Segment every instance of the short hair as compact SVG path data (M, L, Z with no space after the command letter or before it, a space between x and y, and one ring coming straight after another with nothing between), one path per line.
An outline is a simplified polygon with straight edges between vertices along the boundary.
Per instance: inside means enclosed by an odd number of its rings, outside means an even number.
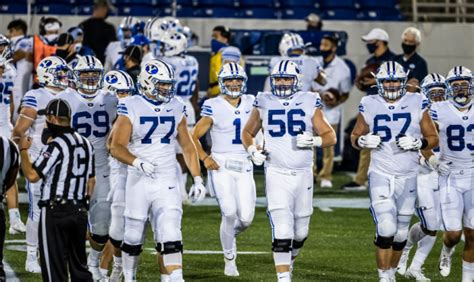
M339 40L339 36L338 35L334 33L335 34L325 34L322 39L325 39L330 41L333 45L337 47L338 45Z
M229 28L225 26L219 25L220 26L215 26L213 29L213 31L217 31L220 32L221 35L226 38L230 41L230 32Z
M405 29L402 34L402 41L405 34L411 34L415 36L415 39L417 43L420 43L421 41L421 34L420 30L414 27L409 27Z
M18 29L22 30L24 34L27 34L27 24L24 20L20 19L17 19L12 21L8 24L7 29Z

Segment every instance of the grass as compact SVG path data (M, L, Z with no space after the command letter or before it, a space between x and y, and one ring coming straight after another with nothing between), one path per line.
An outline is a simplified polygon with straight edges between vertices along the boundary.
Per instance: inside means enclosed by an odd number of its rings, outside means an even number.
M336 209L332 212L325 212L315 209L310 226L310 235L295 265L293 281L378 281L375 261L373 241L374 231L374 225L367 209ZM264 254L239 255L237 259L240 274L239 278L228 278L223 275L223 268L224 264L222 255L216 254L184 254L184 273L186 281L276 281L271 251L271 230L263 208L257 208L253 223L249 229L238 237L238 251L268 252ZM220 213L218 207L199 207L185 206L182 226L185 250L207 250L220 251L219 231ZM441 240L438 240L432 253L425 264L425 274L434 281L461 281L461 257L462 243L458 246L453 258L452 275L448 278L442 278L439 274L437 267L437 261L441 246ZM159 281L159 272L155 262L155 257L150 249L154 248L151 232L148 228L145 250L142 254L139 269L138 281ZM26 253L22 251L6 250L5 259L12 267L21 281L40 281L40 276L24 272L24 262ZM316 197L338 196L345 197L352 196L334 189L329 191L315 191ZM257 183L259 194L261 194L263 177L257 175ZM24 236L11 236L7 235L7 239L24 239ZM338 176L335 182L343 182L347 181ZM408 281L398 275L397 281ZM362 197L366 191L355 196ZM25 206L21 214L26 215Z

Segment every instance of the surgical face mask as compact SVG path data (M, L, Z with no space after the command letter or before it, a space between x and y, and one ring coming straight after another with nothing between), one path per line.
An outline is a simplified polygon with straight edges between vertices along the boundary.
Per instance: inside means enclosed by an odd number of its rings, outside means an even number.
M212 53L216 53L222 48L227 46L227 44L221 42L215 39L212 39L211 42L211 49Z
M56 40L59 35L57 34L48 34L44 36L50 43Z
M413 53L416 49L416 45L411 45L403 43L402 42L401 46L403 50L403 52L405 55L409 55Z
M376 43L367 43L366 45L367 49L370 54L373 54L377 48L377 47Z

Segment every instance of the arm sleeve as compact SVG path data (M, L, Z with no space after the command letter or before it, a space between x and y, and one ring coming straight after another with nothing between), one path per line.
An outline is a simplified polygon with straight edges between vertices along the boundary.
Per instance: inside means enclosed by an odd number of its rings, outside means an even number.
M133 113L128 105L128 98L123 99L125 100L119 102L117 106L117 116L124 116L128 117L131 122L133 121Z
M33 162L33 167L40 177L44 178L55 165L61 160L62 156L61 148L57 142L53 141L45 147L43 149L37 159Z
M214 120L214 114L212 104L209 99L203 103L201 111L201 116L204 117L209 117Z
M30 91L26 93L21 102L21 107L28 107L38 111L38 104L36 96L32 91Z

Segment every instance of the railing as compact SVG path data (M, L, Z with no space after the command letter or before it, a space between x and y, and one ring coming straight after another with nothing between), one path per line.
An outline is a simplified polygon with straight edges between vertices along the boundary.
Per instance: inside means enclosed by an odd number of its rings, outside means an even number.
M472 22L474 19L474 3L468 3L472 1L464 0L412 0L412 17L414 22L425 21L438 21L449 22Z

